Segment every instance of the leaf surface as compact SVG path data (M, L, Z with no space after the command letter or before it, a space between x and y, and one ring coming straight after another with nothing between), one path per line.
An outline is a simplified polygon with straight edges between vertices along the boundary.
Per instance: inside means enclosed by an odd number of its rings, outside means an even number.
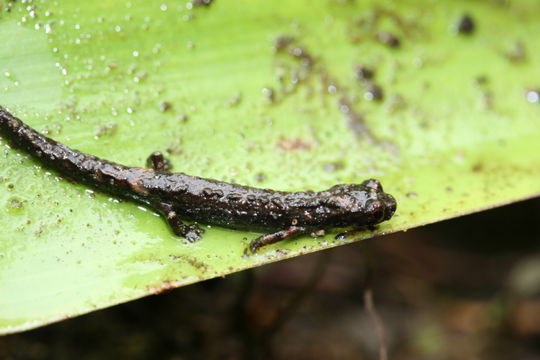
M539 195L540 189L540 106L535 89L540 88L540 42L539 3L531 0L509 2L483 1L303 1L219 0L207 7L181 1L45 1L3 2L0 28L0 104L52 138L87 153L132 166L143 166L148 155L155 150L166 151L176 171L209 178L286 191L322 190L338 183L357 183L367 178L378 178L399 203L395 218L352 239L334 240L337 230L318 240L303 237L264 248L259 254L246 258L241 255L249 241L260 234L208 226L203 240L190 244L174 236L162 218L144 207L117 199L63 179L1 140L0 184L0 334L21 331L183 285L385 233L394 232ZM472 33L458 33L459 23L467 13L474 22ZM374 71L373 80L366 80L360 66ZM395 36L400 45L392 48L390 35Z

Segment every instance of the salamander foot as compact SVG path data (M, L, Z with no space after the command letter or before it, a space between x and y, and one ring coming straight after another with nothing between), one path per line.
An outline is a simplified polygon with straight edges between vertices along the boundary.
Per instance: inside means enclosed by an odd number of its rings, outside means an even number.
M203 232L204 234L204 229L200 228L197 224L193 224L187 225L182 222L176 214L176 213L172 212L172 213L167 214L167 220L172 229L174 233L178 236L184 237L186 239L190 242L194 242L201 239Z
M190 224L188 225L184 224L180 218L170 205L166 204L161 204L160 206L164 214L166 219L169 224L175 235L186 238L189 242L193 242L197 240L201 239L201 235L206 231L195 224Z
M290 226L292 227L270 234L266 234L254 239L245 250L245 255L248 255L249 253L253 254L258 251L261 247L281 241L295 236L309 232L308 228L297 226Z
M188 225L184 225L183 233L181 236L185 237L189 242L194 242L202 238L202 236L201 236L205 231L205 230L201 228L196 224L192 224Z

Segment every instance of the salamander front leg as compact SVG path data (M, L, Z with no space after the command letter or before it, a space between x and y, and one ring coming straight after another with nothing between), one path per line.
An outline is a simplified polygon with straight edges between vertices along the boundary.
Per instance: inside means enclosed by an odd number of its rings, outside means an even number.
M182 222L176 214L176 213L172 212L167 215L167 220L173 231L177 235L186 238L190 242L194 242L200 239L202 234L204 233L204 229L200 228L197 224L193 224L187 225Z
M146 161L148 167L154 169L156 172L167 173L172 169L172 166L168 160L164 158L163 153L157 151L155 152L154 152L148 157Z
M186 238L189 242L193 242L197 240L201 239L201 235L204 233L204 229L200 228L197 224L193 224L187 225L182 222L180 218L170 205L166 204L162 204L161 207L166 219L174 233L178 236Z
M248 251L254 253L260 248L267 245L271 244L302 234L309 232L309 229L305 227L295 226L291 226L291 227L274 233L268 234L263 235L253 240L248 247L245 252L247 255Z

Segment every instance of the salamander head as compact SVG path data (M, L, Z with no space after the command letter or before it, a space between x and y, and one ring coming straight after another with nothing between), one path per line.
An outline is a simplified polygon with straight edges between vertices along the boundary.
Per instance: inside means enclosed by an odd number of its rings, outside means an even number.
M374 225L391 218L396 210L396 202L393 196L383 192L382 186L378 180L370 179L359 184L345 185L337 185L328 190L330 195L327 199L327 203L331 209L339 210L339 215L334 218L335 226L355 226Z

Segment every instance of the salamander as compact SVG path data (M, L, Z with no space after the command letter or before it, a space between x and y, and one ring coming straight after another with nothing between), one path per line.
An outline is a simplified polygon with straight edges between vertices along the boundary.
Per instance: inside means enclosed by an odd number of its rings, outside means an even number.
M156 210L162 214L176 235L194 241L200 239L204 231L197 223L214 224L228 228L261 230L268 233L252 240L245 252L254 253L263 246L302 234L321 234L328 228L351 227L371 227L392 217L396 209L396 202L393 196L384 192L379 180L369 179L359 184L340 184L323 191L285 192L240 185L178 173L169 172L170 165L159 151L154 153L148 159L149 167L129 167L82 153L41 134L0 106L0 134L16 147L23 150L48 167L74 180L113 195L133 200ZM192 224L186 224L183 220L191 220Z

